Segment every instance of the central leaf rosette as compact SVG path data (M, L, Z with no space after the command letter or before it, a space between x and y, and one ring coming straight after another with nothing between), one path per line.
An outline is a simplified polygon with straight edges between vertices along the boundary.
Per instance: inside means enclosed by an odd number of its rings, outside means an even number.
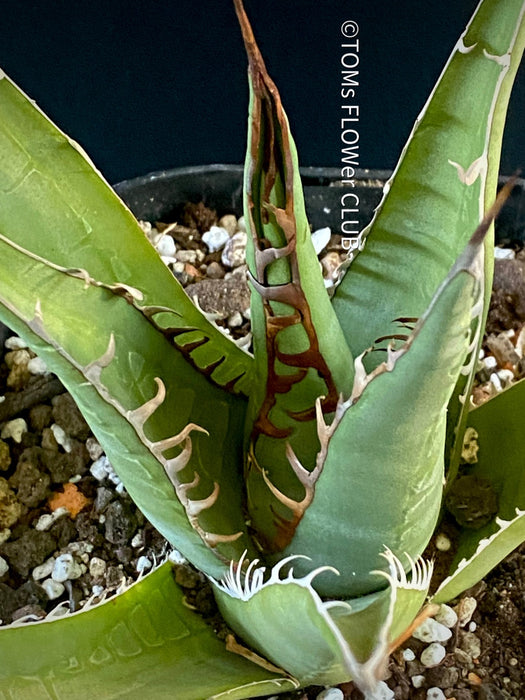
M244 14L239 10L248 55L251 93L248 147L244 181L250 279L253 290L251 316L254 339L255 381L250 393L245 434L245 476L249 532L269 563L290 555L304 555L310 559L295 562L295 570L304 575L314 567L333 565L341 575L320 577L314 585L325 596L352 596L366 594L385 586L384 579L372 571L387 568L381 554L386 546L400 557L405 553L416 559L426 547L437 521L443 484L447 407L463 365L479 332L479 302L483 293L482 242L470 247L452 270L453 256L442 272L443 285L425 298L407 301L384 330L386 338L369 337L352 358L352 328L345 334L334 305L326 292L305 212L296 152L277 89L269 77ZM401 331L393 319L402 316L405 323ZM407 325L407 315L418 316Z

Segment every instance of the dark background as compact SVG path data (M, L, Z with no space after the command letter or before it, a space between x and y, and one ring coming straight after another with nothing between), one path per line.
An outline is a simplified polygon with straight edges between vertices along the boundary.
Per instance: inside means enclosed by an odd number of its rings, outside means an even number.
M154 170L203 163L241 163L244 157L247 106L246 61L232 5L229 0L91 0L85 3L68 0L3 0L0 27L0 65L58 125L83 146L111 183ZM412 0L246 0L246 6L271 74L278 85L295 134L302 165L340 165L340 95L341 23L352 19L360 25L360 83L357 101L360 107L360 167L392 168L414 121L456 41L477 4L477 0ZM525 109L525 72L522 68L511 106L502 164L504 174L525 165L525 138L521 124Z

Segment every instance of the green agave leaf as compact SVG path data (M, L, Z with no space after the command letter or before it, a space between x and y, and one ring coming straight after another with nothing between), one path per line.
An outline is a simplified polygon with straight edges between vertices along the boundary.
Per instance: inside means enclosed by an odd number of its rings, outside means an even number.
M258 559L252 562L242 582L240 569L230 571L229 577L221 584L216 582L215 593L219 608L234 630L247 643L275 663L284 668L303 685L315 683L328 685L345 681L350 678L348 665L358 666L348 654L339 631L327 611L328 606L323 603L310 584L313 577L322 574L322 570L318 570L301 579L292 578L292 571L286 579L280 579L281 568L290 562L285 559L272 569L271 577L263 584L264 568L256 569Z
M85 286L80 280L44 265L0 239L0 257L11 275L8 284L0 284L0 314L11 327L25 337L51 370L60 376L100 441L131 496L155 526L192 561L205 571L216 574L225 567L209 547L219 542L218 548L228 560L250 545L247 538L222 544L213 535L233 535L245 529L237 471L241 462L241 444L245 402L210 384L206 378L191 368L165 337L160 333L125 299L94 285ZM166 474L167 469L179 483L178 499ZM193 483L196 472L201 484Z
M444 472L443 452L447 405L462 364L472 342L471 330L481 311L481 286L483 271L482 232L477 232L436 293L429 307L401 348L388 347L386 360L368 375L361 358L357 358L354 388L349 399L340 403L333 422L327 426L320 420L321 447L314 470L317 480L313 500L299 524L287 554L302 554L311 558L314 566L330 564L341 573L341 577L315 583L321 595L347 597L367 594L381 588L382 578L370 570L386 569L380 553L386 545L399 559L405 553L414 559L421 554L432 535L439 513ZM326 513L344 513L340 519L326 518ZM375 484L372 508L370 500L370 484ZM295 569L302 574L304 566L298 562Z
M81 149L55 126L0 70L0 233L14 242L57 265L75 270L86 270L95 279L113 285L128 285L140 289L143 296L137 304L147 312L151 322L163 327L192 365L207 369L213 382L248 395L250 385L249 374L253 359L233 344L199 312L148 241L131 213L107 184ZM9 271L4 268L5 280Z
M514 517L516 508L525 509L525 472L523 468L525 453L525 434L523 428L523 418L525 414L525 380L521 380L470 412L468 421L468 425L476 430L478 437L478 460L469 470L469 474L491 481L499 497L499 516L506 520Z
M250 103L248 147L246 160L244 190L248 240L247 256L254 290L251 313L257 382L251 394L247 430L249 457L247 472L248 507L252 524L263 546L272 549L282 549L293 534L298 516L282 506L267 485L267 478L294 500L301 495L303 487L290 467L286 451L287 442L305 461L314 459L319 447L315 421L315 401L323 395L322 410L329 413L335 409L340 391L350 391L352 379L352 358L326 291L320 267L312 242L305 210L296 150L276 86L269 77L241 2L235 2L249 60Z
M319 577L327 578L337 572L329 567L319 567L301 578L295 577L293 571L298 558L293 557L283 560L271 570L270 576L264 581L265 568L257 568L257 560L253 561L244 575L239 567L231 567L230 573L220 583L215 580L215 591L219 606L236 632L253 647L275 662L280 664L303 684L332 684L352 680L364 692L367 699L377 698L381 687L380 680L384 675L391 642L402 631L411 624L426 596L433 567L421 562L411 562L412 581L408 581L402 565L390 552L385 552L389 570L385 576L389 584L388 588L380 592L354 600L323 602L312 586L313 579ZM281 571L289 567L288 575L281 579Z
M140 700L145 697L162 699L201 700L212 697L247 698L293 689L295 685L292 680L267 671L228 651L209 626L194 612L185 605L182 592L174 582L170 565L166 563L119 595L80 613L36 623L21 623L8 626L1 631L0 697L30 700L47 700L62 698L109 700L113 699Z
M470 412L467 424L477 431L479 444L478 461L467 471L470 475L489 481L498 496L499 503L498 518L478 530L462 530L451 576L445 580L436 595L437 603L452 598L476 583L516 547L525 541L525 473L523 467L525 451L525 437L523 429L523 417L525 413L525 382L523 379Z
M360 249L335 293L333 304L353 354L358 355L376 339L396 332L395 320L401 317L419 317L427 306L437 286L462 250L484 211L486 197L494 198L502 125L510 89L525 43L525 33L522 26L525 6L523 0L512 0L502 3L497 0L484 0L455 48L430 98L418 118L392 178L385 189L385 195L370 225L363 231ZM491 263L487 261L487 285L490 289L489 271Z
M442 583L433 597L431 601L438 603L446 602L458 596L483 578L514 549L525 540L525 511L517 511L516 517L509 521L504 521L497 517L491 529L496 531L485 537L476 536L477 548L468 558L462 558L452 569L452 573ZM466 537L467 541L460 544L459 552L470 551L475 537Z
M382 554L388 565L388 573L381 570L380 575L387 579L389 586L381 591L346 601L347 606L335 604L328 609L332 617L359 663L363 664L368 661L370 666L376 666L379 674L386 660L393 643L412 623L425 601L432 575L433 565L421 559L415 561L409 560L410 574L407 578L402 562L388 550Z
M525 40L525 27L522 10L513 49L510 55L509 69L505 72L498 91L496 104L493 113L488 140L488 168L485 189L485 203L490 204L496 185L499 172L500 155L507 108L517 70L521 62ZM461 375L449 407L446 452L448 460L447 489L451 486L455 479L461 458L464 434L468 419L469 409L469 402L467 398L471 392L477 360L482 339L482 335L472 352L470 370L465 369ZM512 31L512 16L501 17L498 13L496 22L490 6L482 6L468 30L475 36L490 36L494 32L505 34ZM494 258L492 236L487 236L485 243L485 296L482 323L484 328L491 297Z
M239 469L242 459L242 433L246 401L213 384L223 384L229 388L245 380L251 359L200 316L127 211L87 161L5 77L0 80L0 260L0 316L38 352L71 392L133 499L157 528L197 566L217 576L226 566L209 547L215 547L224 562L237 557L251 544L246 536L236 543L235 536L245 530ZM169 470L178 498L166 475ZM171 338L182 345L179 352Z

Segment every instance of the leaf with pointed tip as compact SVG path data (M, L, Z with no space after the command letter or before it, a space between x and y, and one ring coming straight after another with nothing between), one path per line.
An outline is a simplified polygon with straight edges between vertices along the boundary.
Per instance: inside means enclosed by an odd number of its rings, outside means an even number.
M251 393L247 431L251 451L247 472L248 508L252 524L263 546L281 550L293 534L296 522L274 497L266 483L265 474L290 496L297 497L302 488L290 466L286 452L288 442L302 460L314 458L319 447L315 423L315 401L323 395L323 411L329 413L334 409L340 392L349 390L352 382L352 359L325 288L320 266L312 242L305 210L296 150L276 86L268 75L241 2L237 1L236 6L249 60L250 104L248 144L244 183L245 215L248 232L247 256L253 289L251 314L257 382Z
M525 540L525 474L523 468L525 449L525 438L523 430L523 417L525 413L525 380L521 380L469 413L468 425L477 431L479 445L478 462L468 468L468 474L488 481L497 495L499 503L498 518L477 530L462 530L450 577L444 581L435 597L440 602L452 598L476 583L509 553Z
M402 317L419 317L427 306L437 286L462 250L484 211L486 198L492 204L498 168L502 126L510 89L525 43L524 0L512 0L502 3L497 0L484 0L453 51L437 85L418 118L391 180L385 188L385 195L370 225L362 234L361 248L335 292L333 304L353 354L357 356L378 338L395 333L395 319ZM491 262L488 258L487 285L490 289Z
M476 19L471 28L479 37L489 37L494 33L499 36L507 35L516 30L514 46L510 54L509 68L502 77L497 94L497 99L489 128L488 139L488 167L484 193L486 206L490 204L493 197L499 173L499 164L503 134L506 118L508 103L518 68L521 62L525 40L525 24L523 20L524 12L523 7L519 16L519 24L513 25L514 20L512 14L502 15L500 6L494 15L492 5L480 5ZM474 378L475 368L473 361L469 374L466 370L460 378L449 406L449 415L447 429L446 455L448 460L447 488L452 484L456 476L460 461L464 434L468 418L468 403L465 399L470 394ZM488 312L491 295L494 259L492 237L488 236L485 243L485 297L482 321L484 327ZM479 346L473 350L473 359L479 355Z
M222 697L240 700L295 688L293 680L267 671L228 651L209 626L185 604L182 592L174 583L171 565L166 563L122 593L83 612L35 623L13 624L1 629L0 696L5 697L22 697L26 700L73 697L77 700L92 698L138 700L145 697L184 700Z
M116 293L124 293L126 284L141 291L141 297L130 297L151 321L163 329L189 361L204 370L209 367L212 381L219 385L226 385L247 396L250 388L249 374L253 359L231 342L199 312L146 238L136 220L77 145L64 135L0 70L0 233L35 254L79 275L87 273L94 279L115 287ZM199 351L183 349L198 340L207 339ZM8 270L4 269L4 284L8 279Z
M222 560L238 557L251 543L246 535L236 544L235 535L245 530L239 469L242 462L242 435L246 398L231 394L220 386L245 390L252 360L201 316L145 237L135 220L82 154L4 77L0 78L0 316L40 354L73 395L133 499L158 529L201 569L217 575L224 570ZM210 548L218 543L219 558ZM168 481L164 470L170 471L173 485Z
M144 317L122 298L94 286L84 287L79 280L45 267L41 270L25 255L0 240L0 254L12 273L10 285L0 287L0 313L9 326L25 338L52 371L59 375L86 418L133 499L162 534L202 570L217 574L225 567L190 523L190 510L214 491L214 482L220 483L219 502L196 516L201 530L216 534L232 535L244 529L238 471L241 460L241 441L245 402L213 386L201 375L190 368L165 337L149 324ZM180 483L190 483L197 471L202 483L186 495L191 499L186 509L177 497L165 471L180 456ZM246 536L240 541L218 546L228 560L251 545ZM191 423L207 430L207 434L196 429L185 435L185 428ZM163 440L179 433L173 446L163 444ZM228 449L218 450L217 445L228 445ZM229 507L221 507L223 497Z
M318 457L317 468L323 468L316 484L313 500L299 524L287 554L302 554L311 558L314 566L329 564L341 572L339 578L318 583L320 594L332 596L358 596L377 590L381 585L381 578L370 571L385 569L379 553L387 546L399 558L405 553L414 559L421 554L431 537L439 512L444 471L443 453L447 405L465 357L472 343L471 328L482 307L481 290L483 271L482 239L476 234L447 276L406 342L396 350L389 346L386 360L370 374L365 372L360 357L356 361L356 379L351 397L339 406L332 424L326 427L323 447ZM340 519L326 518L326 512L345 513ZM374 484L373 508L370 501L370 484ZM303 566L299 561L295 568L302 574Z

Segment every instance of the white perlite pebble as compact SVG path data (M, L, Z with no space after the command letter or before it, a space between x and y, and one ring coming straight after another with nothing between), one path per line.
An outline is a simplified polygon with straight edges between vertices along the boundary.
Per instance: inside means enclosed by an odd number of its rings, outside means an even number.
M511 249L508 249L496 247L494 249L494 258L499 260L504 259L515 259L515 251Z
M124 495L126 492L125 487L123 483L119 481L120 482L116 484L115 491L120 495Z
M405 661L413 661L415 658L415 654L413 650L409 648L407 648L403 650L402 655Z
M54 557L50 557L50 558L40 565L35 567L32 572L32 576L35 581L40 580L49 577L52 573L55 561Z
M0 577L1 577L6 574L9 569L9 566L7 562L4 558L0 556Z
M93 557L89 563L89 572L92 577L96 579L103 577L106 571L106 561L98 557Z
M228 240L223 250L221 257L222 264L230 268L235 268L244 264L246 260L246 254L247 234L244 232L238 232Z
M229 231L220 226L212 226L209 230L202 235L202 240L206 245L211 253L223 249L230 237Z
M94 438L90 437L86 440L86 448L91 459L91 460L95 461L100 458L104 454L103 449L97 441Z
M442 604L438 612L435 616L436 620L443 625L449 628L453 628L457 623L458 617L455 611L449 606L445 604Z
M51 430L54 436L57 443L62 446L66 453L70 453L72 449L72 443L71 439L65 432L58 424L55 423L51 425Z
M507 386L513 383L514 379L515 379L514 374L511 370L507 369L503 369L498 371L497 375L503 385L503 386Z
M101 596L104 591L105 590L103 586L99 585L93 585L91 590L93 595L99 597L97 596Z
M425 681L425 677L422 675L415 675L411 677L411 681L414 688L420 688L424 685Z
M12 350L23 349L28 347L26 342L21 338L16 336L12 336L5 341L4 345L8 350Z
M177 550L174 549L169 553L168 558L169 561L175 564L183 564L187 562L186 558Z
M432 642L440 642L447 641L452 636L452 632L449 628L432 618L426 618L413 633L413 637L423 642L429 643Z
M331 234L331 229L328 227L324 227L326 228L319 229L313 232L311 236L313 245L316 253L318 256L325 247L326 247L330 240Z
M49 577L41 584L50 600L54 600L62 595L65 589L63 583L55 581Z
M35 525L35 529L38 531L47 531L55 521L53 514L46 514L41 515Z
M41 357L35 357L30 359L27 365L28 370L31 374L38 375L42 375L48 372L47 366L45 362Z
M496 373L492 373L490 376L490 382L493 386L494 388L497 392L501 392L503 388L502 384L500 379Z
M6 422L1 431L0 436L2 439L11 438L17 443L21 442L23 434L28 431L28 427L26 421L22 418L17 418L10 421Z
M162 257L173 258L175 254L176 250L175 242L173 238L169 235L162 235L158 241L155 246L157 251Z
M344 694L340 689L336 688L327 688L322 691L316 696L316 700L344 700Z
M477 606L477 602L475 598L467 596L461 600L455 607L454 609L458 616L460 626L463 627L469 623L475 610Z
M134 535L130 543L133 548L137 548L143 546L144 544L144 532L141 530Z
M90 468L90 472L96 480L101 481L109 475L113 471L111 465L107 456L103 455L92 464Z
M489 355L483 359L483 363L486 369L491 370L489 369L493 369L498 366L497 365L497 361L495 357L491 355Z
M237 328L243 325L243 319L242 315L239 311L235 311L228 319L228 326L231 328Z
M446 700L446 696L445 695L441 689L437 687L432 687L427 690L427 700Z
M394 691L390 689L388 685L384 681L380 681L377 687L374 691L373 696L371 693L370 697L374 700L393 700L395 696Z
M54 581L62 583L67 580L70 580L78 578L83 574L81 565L76 562L71 554L67 553L59 556L55 561L51 577Z
M425 649L423 651L420 658L421 662L425 667L430 668L439 665L446 655L446 651L444 646L437 642L433 642Z
M451 547L451 542L449 538L444 533L439 533L435 539L435 544L436 548L440 551L449 551Z
M136 571L138 572L142 572L147 570L151 568L152 564L152 563L148 557L144 556L140 556L137 561L136 566Z
M237 223L237 227L238 231L246 232L246 225L245 218L246 217L242 216L238 219Z

